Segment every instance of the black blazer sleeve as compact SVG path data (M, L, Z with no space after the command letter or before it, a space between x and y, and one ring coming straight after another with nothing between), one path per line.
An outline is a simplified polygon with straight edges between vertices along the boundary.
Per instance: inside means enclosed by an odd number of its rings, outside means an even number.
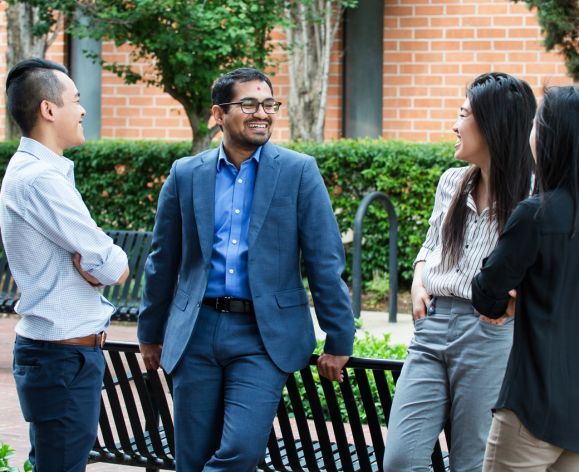
M516 207L508 221L495 249L485 261L481 272L472 280L472 304L478 312L492 318L498 318L504 314L509 300L508 292L512 289L516 289L522 281L526 271L536 260L540 245L540 226L537 220L537 211L539 207L539 202L537 198L531 198L521 203Z

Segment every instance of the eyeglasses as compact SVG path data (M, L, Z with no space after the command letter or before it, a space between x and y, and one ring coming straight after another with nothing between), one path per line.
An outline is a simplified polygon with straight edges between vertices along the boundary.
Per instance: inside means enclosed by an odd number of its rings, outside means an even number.
M243 113L248 114L253 114L258 112L260 104L262 106L265 113L268 114L276 114L278 111L282 103L273 99L267 99L261 102L260 103L257 99L250 98L237 102L231 102L219 104L221 107L229 105L240 105Z

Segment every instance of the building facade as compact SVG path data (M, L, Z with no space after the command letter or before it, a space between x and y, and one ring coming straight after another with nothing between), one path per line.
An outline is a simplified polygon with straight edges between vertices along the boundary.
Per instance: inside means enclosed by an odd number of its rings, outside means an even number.
M366 136L423 141L453 140L451 128L464 97L467 85L478 74L490 71L503 71L527 80L539 98L545 85L561 85L574 83L567 74L562 56L544 51L535 12L528 11L525 5L503 0L362 0L358 9L347 12L343 29L334 43L330 74L325 135L327 139ZM100 137L105 138L191 140L191 131L186 116L178 103L159 89L138 84L128 85L111 73L103 71L100 77L101 98ZM287 104L289 77L284 53L279 49L273 56L275 63L272 71L276 98ZM61 37L49 49L48 58L70 65L70 39ZM126 62L129 57L129 48L116 48L111 42L102 44L102 57L107 61ZM277 143L290 140L287 107L282 107L273 138ZM7 45L5 2L0 2L0 51L5 52ZM4 136L4 93L0 99L0 137ZM5 81L6 71L5 54L0 54L0 77ZM76 70L76 83L83 82L83 75ZM274 41L283 41L283 35L276 31ZM137 64L137 68L143 69L147 65Z

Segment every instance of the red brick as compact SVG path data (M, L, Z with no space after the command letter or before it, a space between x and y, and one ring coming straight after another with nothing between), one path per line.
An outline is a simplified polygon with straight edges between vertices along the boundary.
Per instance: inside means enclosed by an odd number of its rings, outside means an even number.
M426 142L428 139L428 135L426 132L410 131L401 131L397 133L397 138L415 142Z
M383 33L384 40L385 39L411 39L413 36L413 31L410 29L385 29Z
M414 75L414 84L424 86L431 86L442 85L443 81L442 76L436 75L427 75L429 76L421 75Z
M490 26L492 22L492 17L488 16L483 16L479 15L477 16L463 16L461 19L461 26L466 27L473 27Z
M524 41L514 40L498 40L493 42L493 47L492 45L493 50L498 51L523 51L525 48Z
M415 29L414 32L414 37L417 39L436 39L443 38L444 32L442 29L434 29L430 28L432 29Z
M432 64L431 67L431 73L434 74L454 74L459 72L460 65L450 64Z
M414 12L413 11L413 7L409 6L393 6L389 3L386 3L384 9L384 15L387 17L393 17L412 16Z
M538 57L538 52L508 52L508 61L512 63L513 62L518 62L527 63L532 61L536 61ZM511 49L516 51L516 47Z
M130 128L122 127L120 128L116 128L114 134L115 137L125 138L129 138L133 139L140 138L142 137L141 132L142 131L136 128Z
M524 28L521 27L517 28L513 28L508 30L508 38L540 38L540 31L536 28L532 28L526 27Z
M443 100L439 98L414 98L413 101L414 106L420 108L439 108L443 106Z
M421 119L423 120L428 118L428 110L426 109L401 109L403 110L399 110L399 115L401 119Z
M385 130L406 129L410 129L412 124L412 121L408 120L383 120L383 129Z
M401 65L400 66L400 72L403 74L418 74L429 73L430 71L430 66L426 64L403 64Z
M467 52L449 52L445 54L445 62L450 63L457 62L455 63L463 64L473 62L475 58L475 54Z
M412 28L429 27L429 19L426 15L422 17L406 17L400 18L400 28Z
M474 79L474 76L489 71L489 68L488 64L474 62L472 63L466 63L462 65L461 70L464 74L470 74Z
M442 6L416 6L415 9L415 15L418 16L437 16L442 15L446 12L444 12L444 7Z
M476 13L476 9L475 5L446 5L446 15L460 15L462 16L467 15L472 15Z
M429 50L429 42L427 41L401 41L400 44L400 50L403 51L425 51Z
M490 52L478 52L476 55L476 61L483 63L489 63L506 62L506 53Z
M411 53L401 52L398 52L394 53L388 53L384 55L384 62L387 63L395 63L400 64L398 63L412 62L412 55Z
M457 111L448 109L443 109L439 110L433 109L429 111L429 117L433 119L446 120L455 120L457 116Z
M438 120L427 120L423 121L415 121L414 124L414 129L421 130L435 130L437 131L442 129L442 122Z
M503 28L482 28L477 30L476 35L477 38L493 38L493 39L506 37L506 30Z
M433 63L442 62L443 60L443 54L441 53L430 53L426 54L422 53L415 53L414 58L414 63ZM411 61L407 61L405 62L409 62Z
M469 41L471 40L462 41L462 51L485 51L491 49L491 41L485 41L477 40Z
M514 26L519 27L524 25L524 19L519 16L495 16L493 19L493 26Z
M447 29L445 32L445 37L451 39L449 38L456 39L463 39L474 38L474 30L469 28L461 28L459 29Z
M478 9L477 13L480 15L490 15L494 16L499 15L505 15L509 13L508 5L505 1L504 3L492 4L488 4L482 3L478 4Z
M406 108L410 107L412 102L411 99L407 98L384 98L383 101L383 106L386 108L392 107L393 108Z
M413 80L413 76L409 75L396 75L392 76L384 77L383 81L384 85L392 86L393 85L397 86L402 85L412 85Z
M453 17L432 17L430 20L430 26L435 28L442 27L442 28L449 27L456 27L460 26L460 22L459 18Z

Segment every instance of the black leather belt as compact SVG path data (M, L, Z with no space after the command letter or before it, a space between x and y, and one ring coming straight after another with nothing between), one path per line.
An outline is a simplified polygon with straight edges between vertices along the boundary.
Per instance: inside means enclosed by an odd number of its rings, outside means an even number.
M220 297L218 298L207 298L203 299L203 304L209 306L213 308L217 311L223 312L242 313L254 313L253 303L247 300L230 297Z

